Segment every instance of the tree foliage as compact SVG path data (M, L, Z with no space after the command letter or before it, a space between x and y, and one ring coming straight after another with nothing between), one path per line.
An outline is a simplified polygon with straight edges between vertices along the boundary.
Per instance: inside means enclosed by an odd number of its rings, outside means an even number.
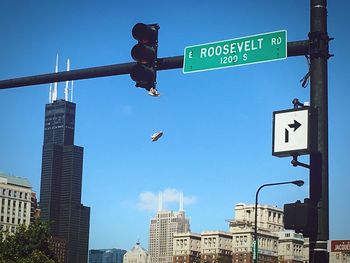
M27 227L24 225L19 226L14 235L2 232L0 235L0 263L55 263L54 256L50 248L50 244L49 242L51 237L49 232L49 228L47 224L38 220L31 224ZM5 236L4 240L1 236Z

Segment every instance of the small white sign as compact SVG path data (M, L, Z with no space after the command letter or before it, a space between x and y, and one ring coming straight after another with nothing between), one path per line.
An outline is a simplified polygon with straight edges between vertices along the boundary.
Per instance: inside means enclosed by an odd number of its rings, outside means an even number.
M309 144L309 109L294 109L290 110L278 111L273 113L273 155L279 157L290 156L294 154L308 154L310 149Z

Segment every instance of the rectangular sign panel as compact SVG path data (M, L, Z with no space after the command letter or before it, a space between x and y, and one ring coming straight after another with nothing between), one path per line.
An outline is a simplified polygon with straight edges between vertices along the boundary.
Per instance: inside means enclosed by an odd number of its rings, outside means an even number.
M350 240L332 240L331 243L331 252L341 252L350 253Z
M283 59L287 58L287 31L285 30L272 32L239 38L221 41L186 47L184 53L183 73L188 73L237 66Z
M273 113L273 155L280 157L290 156L294 154L308 154L310 151L310 137L309 133L310 119L309 109L301 108L299 109L293 109L281 111L277 111Z

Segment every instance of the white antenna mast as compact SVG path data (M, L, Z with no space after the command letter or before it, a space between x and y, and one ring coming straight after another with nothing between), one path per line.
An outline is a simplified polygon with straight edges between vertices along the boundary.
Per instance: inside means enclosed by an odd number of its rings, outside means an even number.
M73 102L73 83L74 83L72 79L71 84L71 100L69 101Z
M52 83L50 83L49 97L49 103L52 103Z
M183 208L184 202L184 198L182 190L180 193L179 202L179 211L184 211L184 206Z
M69 87L68 88L69 84L69 82L67 79L64 91L65 99L67 101L68 101ZM71 70L70 69L70 61L71 60L67 59L67 71Z
M158 196L158 212L162 211L163 210L162 207L163 200L161 199L163 199L162 194L162 192L160 192Z
M54 83L54 88L52 96L52 102L56 100L57 100L57 82ZM56 60L55 73L59 72L58 71L58 54L57 52Z

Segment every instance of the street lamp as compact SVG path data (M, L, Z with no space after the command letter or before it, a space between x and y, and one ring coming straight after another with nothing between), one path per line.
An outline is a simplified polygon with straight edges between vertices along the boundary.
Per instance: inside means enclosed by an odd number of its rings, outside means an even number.
M259 192L263 187L270 186L280 185L287 184L292 184L296 185L300 187L300 186L304 185L304 181L302 180L294 180L296 181L291 181L275 183L264 184L259 187L256 193L255 200L255 214L254 233L254 238L253 251L253 255L254 263L258 263L258 248L257 229L257 214L258 196Z

